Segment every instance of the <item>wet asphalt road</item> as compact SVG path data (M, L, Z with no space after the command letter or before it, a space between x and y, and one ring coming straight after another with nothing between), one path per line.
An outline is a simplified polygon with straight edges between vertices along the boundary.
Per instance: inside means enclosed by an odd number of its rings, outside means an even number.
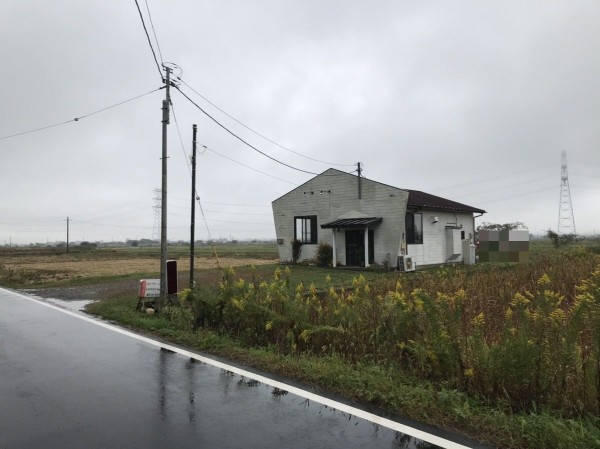
M356 417L214 366L193 360L180 354L167 352L149 344L90 323L0 288L0 448L196 448L402 448L429 449L438 447Z

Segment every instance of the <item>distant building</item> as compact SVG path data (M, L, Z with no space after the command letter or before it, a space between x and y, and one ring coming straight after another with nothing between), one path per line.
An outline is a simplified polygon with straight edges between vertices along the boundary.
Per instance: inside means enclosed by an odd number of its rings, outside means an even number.
M474 214L484 215L484 210L418 191L401 189L333 169L329 169L272 202L280 262L292 261L292 242L295 238L301 242L300 260L315 259L319 242L326 242L334 247L334 265L366 267L373 263L396 268L404 261L398 256L410 256L413 264L426 265L460 262L467 258L473 264L475 258L467 254L465 248L472 247L474 232Z

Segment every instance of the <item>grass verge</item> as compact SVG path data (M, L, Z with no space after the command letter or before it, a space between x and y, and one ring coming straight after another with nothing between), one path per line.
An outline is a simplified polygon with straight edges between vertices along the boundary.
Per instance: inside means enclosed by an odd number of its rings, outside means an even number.
M454 390L447 389L413 378L390 366L368 363L348 363L336 355L318 356L309 354L288 356L278 354L275 349L247 347L241 342L205 329L191 331L159 315L145 315L134 310L137 298L122 296L114 299L91 304L86 308L88 312L140 332L149 333L170 341L233 360L245 365L284 376L341 396L378 406L390 412L442 428L455 431L486 444L505 449L579 449L600 448L600 423L597 417L585 417L574 419L563 419L557 414L542 412L535 414L513 414L499 407L491 408Z

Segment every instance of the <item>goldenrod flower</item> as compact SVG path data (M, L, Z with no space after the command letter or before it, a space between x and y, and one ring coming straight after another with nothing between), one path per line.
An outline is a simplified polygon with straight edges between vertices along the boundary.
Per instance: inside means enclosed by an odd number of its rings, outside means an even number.
M549 276L545 273L538 279L538 281L537 282L539 287L543 288L551 285L551 280Z
M471 320L471 324L476 327L480 327L484 325L485 323L485 317L483 312L481 312L475 317Z

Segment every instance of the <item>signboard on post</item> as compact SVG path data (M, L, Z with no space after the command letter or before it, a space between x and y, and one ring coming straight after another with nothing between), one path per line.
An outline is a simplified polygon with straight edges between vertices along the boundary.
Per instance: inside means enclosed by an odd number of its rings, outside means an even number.
M140 280L139 293L139 298L158 298L160 295L160 279L144 279Z

